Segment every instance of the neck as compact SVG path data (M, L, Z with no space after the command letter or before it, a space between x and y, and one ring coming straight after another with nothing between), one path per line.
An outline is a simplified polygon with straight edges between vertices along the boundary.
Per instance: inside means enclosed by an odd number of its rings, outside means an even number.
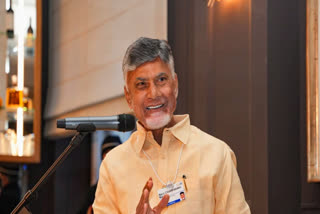
M163 132L165 128L169 128L175 125L176 122L175 122L173 117L172 117L170 122L165 126L159 129L153 130L151 130L154 138L157 143L158 143L161 147L162 143Z
M156 142L161 146L162 144L162 140L163 132L164 128L160 128L162 129L152 130L152 132L153 136Z

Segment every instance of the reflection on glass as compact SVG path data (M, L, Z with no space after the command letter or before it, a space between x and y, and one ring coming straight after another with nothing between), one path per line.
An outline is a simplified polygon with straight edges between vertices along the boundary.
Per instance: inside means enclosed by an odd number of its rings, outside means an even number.
M14 25L13 29L8 29L15 34L13 35L7 36L6 65L0 68L0 72L6 73L6 88L5 97L0 98L0 155L27 156L33 156L35 144L34 140L33 127L34 111L33 107L34 89L34 49L36 30L36 0L11 0L13 1L6 0L6 4L7 10L12 10L15 12L8 15L13 15Z
M12 129L7 129L6 132L0 132L0 155L10 155L17 156L19 153L19 148L17 142L17 137L16 132ZM27 156L32 156L34 153L34 134L29 134L23 137L23 148L20 148L20 155Z

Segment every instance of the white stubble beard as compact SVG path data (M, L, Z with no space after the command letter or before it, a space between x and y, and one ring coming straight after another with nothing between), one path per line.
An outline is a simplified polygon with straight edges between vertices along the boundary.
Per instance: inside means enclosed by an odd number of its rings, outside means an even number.
M170 114L168 113L164 113L166 114L159 119L158 118L152 119L154 118L147 118L146 121L146 125L148 129L153 130L159 129L165 127L171 120Z

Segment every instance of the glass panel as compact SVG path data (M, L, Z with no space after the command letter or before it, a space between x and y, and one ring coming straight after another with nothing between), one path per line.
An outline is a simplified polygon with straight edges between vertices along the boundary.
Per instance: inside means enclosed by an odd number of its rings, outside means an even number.
M6 0L5 3L6 10L0 10L0 16L6 19L5 27L0 24L1 38L1 42L5 37L5 42L0 43L0 56L5 63L1 65L1 58L0 61L0 148L0 160L2 160L1 156L13 157L33 157L38 152L35 145L34 124L35 109L34 100L35 95L34 90L35 86L34 79L34 74L36 37L37 25L37 15L36 0ZM10 160L17 160L24 163L23 159L16 158ZM11 15L13 14L13 25L11 22L12 20ZM26 162L33 162L31 159ZM39 91L39 97L41 92Z

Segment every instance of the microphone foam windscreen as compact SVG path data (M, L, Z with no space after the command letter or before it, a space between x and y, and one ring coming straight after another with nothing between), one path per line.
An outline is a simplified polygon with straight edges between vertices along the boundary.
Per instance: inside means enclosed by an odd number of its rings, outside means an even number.
M58 119L57 122L57 128L66 128L66 124L65 119Z
M135 129L136 122L135 121L135 117L133 115L127 114L122 114L120 115L119 116L119 126L118 130L121 131L125 132L128 131L133 131L131 130Z

